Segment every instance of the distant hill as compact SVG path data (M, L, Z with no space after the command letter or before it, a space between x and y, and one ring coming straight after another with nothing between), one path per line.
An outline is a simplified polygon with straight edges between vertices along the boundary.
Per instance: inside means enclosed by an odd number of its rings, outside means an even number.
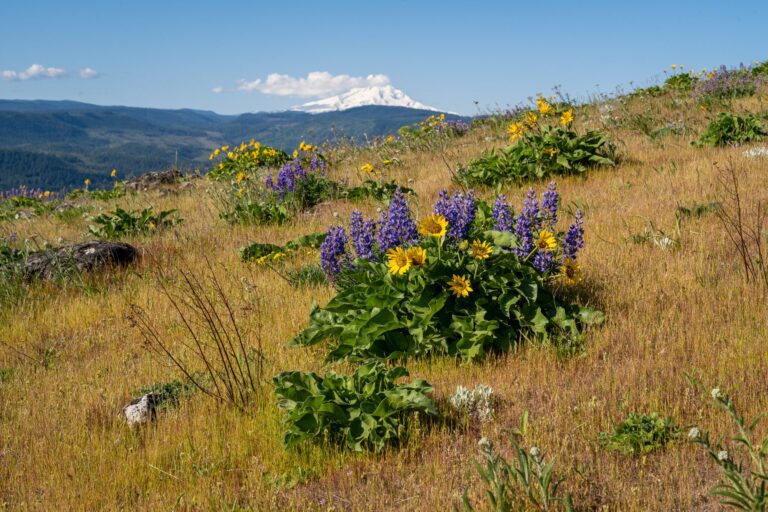
M252 138L285 150L292 150L302 139L313 144L344 138L361 139L393 133L402 126L417 123L435 112L427 110L388 106L367 106L316 114L295 111L254 113L238 115L220 115L213 112L187 109L173 110L94 105L70 101L42 101L0 100L0 190L22 185L57 190L81 185L85 177L91 177L95 186L111 184L109 174L114 167L125 177L178 164L182 168L206 170L209 164L208 156L213 149L224 144L237 144ZM460 118L449 114L447 118Z

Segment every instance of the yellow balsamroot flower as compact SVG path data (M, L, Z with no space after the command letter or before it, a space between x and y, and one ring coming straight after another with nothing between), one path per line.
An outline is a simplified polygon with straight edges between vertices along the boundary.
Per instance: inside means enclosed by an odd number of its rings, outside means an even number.
M51 194L51 192L49 191L45 191L43 195L44 195L45 198L49 198Z
M112 169L111 173L111 177L113 177L113 178L117 176L117 172L116 169Z
M538 119L538 116L533 112L527 112L525 118L525 122L531 127L533 127Z
M549 230L544 229L539 232L539 237L536 243L536 249L543 251L549 251L554 250L557 246L557 241L554 235Z
M293 157L294 159L298 158L299 153L298 150L294 150L293 153Z
M566 284L570 285L574 285L578 283L581 279L581 270L580 266L578 262L570 258L566 258L562 266L561 272Z
M416 246L408 249L407 251L407 255L411 262L412 266L419 266L424 265L427 261L427 250L421 247Z
M397 275L403 275L409 270L412 265L412 262L407 253L402 247L398 247L389 250L386 255L388 260L388 268L390 273Z
M216 148L213 153L214 157L219 155L221 151L219 148Z
M391 135L387 135L386 140L386 142L391 142L395 140L394 136L390 134Z
M277 260L286 257L286 254L283 252L277 252L272 255L272 260Z
M86 179L85 179L84 183L86 187L90 186L91 182L92 181L88 178Z
M417 231L424 236L442 237L446 234L448 226L448 221L440 214L433 214L421 221Z
M540 114L544 116L548 115L552 111L552 107L543 97L539 96L537 99L537 106Z
M235 182L239 184L240 183L245 179L245 173L242 171L241 171L237 173L236 177Z
M231 152L227 152L227 157L230 159L234 159L234 153L230 151Z
M510 125L507 130L511 141L513 141L523 135L524 129L523 125L519 122L515 122Z
M572 108L564 112L561 116L560 123L564 126L571 124L574 118L573 112Z
M493 248L489 242L485 241L481 241L476 239L472 243L470 249L470 253L472 257L478 260L482 260L486 259L491 255Z
M226 152L228 151L230 147L229 145L224 145L226 146L222 146L221 151Z
M388 166L393 164L393 160L389 159L385 159L383 162L383 165Z
M551 148L549 148L544 150L544 153L548 154L550 157L553 156L557 153L557 149Z
M457 297L468 297L469 293L473 291L470 281L467 277L457 275L453 275L451 280L448 283L451 292Z
M678 65L675 64L671 65L671 69L673 69L673 70L677 68L677 66Z
M360 167L360 171L367 173L372 173L374 170L374 166L369 163L366 163Z
M156 227L155 223L150 221L147 225L150 230L152 230L156 229Z

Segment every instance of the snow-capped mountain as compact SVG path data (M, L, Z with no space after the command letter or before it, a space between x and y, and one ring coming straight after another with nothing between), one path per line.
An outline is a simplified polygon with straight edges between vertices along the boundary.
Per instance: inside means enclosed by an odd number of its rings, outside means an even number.
M333 111L346 110L352 108L371 105L384 106L392 106L426 110L437 111L439 110L414 100L408 96L402 91L390 85L359 88L354 88L344 93L327 98L306 103L291 109L315 114Z

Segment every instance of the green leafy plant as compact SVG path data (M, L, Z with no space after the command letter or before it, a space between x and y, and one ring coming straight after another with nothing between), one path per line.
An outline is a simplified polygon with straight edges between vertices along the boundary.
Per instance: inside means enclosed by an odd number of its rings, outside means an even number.
M500 150L492 149L484 153L481 157L458 169L455 181L468 185L483 185L492 186L502 182L535 180L557 175L580 174L592 167L602 165L615 166L614 148L608 137L596 131L589 131L580 135L571 127L572 109L563 114L561 126L555 126L543 123L538 115L528 112L528 121L518 121L511 124L509 129L512 140L521 139L517 143Z
M713 460L720 468L725 481L715 486L711 493L719 497L721 505L748 512L764 511L768 503L768 435L761 440L756 439L756 428L762 415L749 422L738 412L734 404L728 396L723 394L719 388L714 388L711 393L712 398L717 406L726 412L736 426L737 434L732 441L746 449L749 461L746 466L735 458L735 450L726 448L721 442L711 442L708 432L692 427L688 434L689 440L702 446Z
M300 236L288 242L283 246L267 243L253 243L245 247L240 248L241 259L246 262L249 261L263 262L280 254L284 255L302 249L318 249L326 237L325 233L320 232Z
M691 73L680 72L670 75L664 82L664 88L678 92L687 92L691 91L698 80L698 78Z
M341 193L340 197L354 201L369 198L384 202L388 202L393 196L398 189L405 194L411 195L415 195L415 191L412 188L402 187L392 180L386 182L376 180L368 179L363 181L361 185L348 188Z
M318 264L308 264L297 269L289 270L286 273L287 280L293 287L300 288L309 288L327 285L327 280L325 274L322 269Z
M438 414L434 404L427 394L432 393L432 387L423 380L416 380L409 384L396 384L397 380L408 375L408 371L401 367L387 369L381 362L369 362L362 364L352 375L341 375L331 371L322 378L314 373L293 371L281 373L274 377L273 381L280 408L285 412L283 423L287 426L283 442L287 448L308 440L317 442L325 440L354 451L371 450L379 452L387 447L400 445L407 434L411 414L417 412L433 416Z
M182 219L175 215L178 210L167 210L156 213L151 206L139 211L127 211L117 206L113 212L100 214L93 219L96 225L90 225L89 230L92 234L100 238L114 239L123 236L130 236L154 233L160 230L174 226L182 222Z
M398 247L380 247L391 233L404 228L408 236L409 213L402 194L394 198L386 215L386 222L380 226L378 251L371 245L354 260L347 251L347 236L340 226L331 228L321 249L321 264L338 289L338 294L324 307L311 310L309 326L290 342L290 346L310 346L329 339L333 342L327 360L380 358L396 359L429 354L447 354L469 360L481 359L488 353L503 352L525 339L546 340L556 346L569 345L581 338L581 327L602 322L602 313L573 304L566 293L558 295L559 283L575 283L578 279L578 266L566 254L575 256L581 231L580 219L566 232L556 232L551 218L543 223L520 228L521 240L504 223L509 207L498 199L495 208L499 221L495 221L489 205L475 200L471 193L466 196L457 193L452 200L445 193L434 208L445 210L445 217L438 214L422 221L421 230L430 234ZM353 244L358 252L366 243L373 243L373 232L358 237L353 231ZM550 209L557 201L557 194L552 184L545 198ZM536 208L535 191L529 192L528 208ZM355 232L355 225L373 225L357 217L349 228ZM454 237L449 232L447 218L455 218ZM477 207L476 219L460 215ZM540 250L534 247L534 238L544 247Z
M143 395L151 393L155 395L156 399L156 404L160 409L164 409L174 407L179 404L180 399L189 397L193 395L197 388L191 381L187 380L183 381L178 379L175 379L170 381L157 383L139 388L135 393L138 395ZM204 379L205 375L197 375L196 379Z
M478 443L483 461L474 463L486 488L485 493L487 505L481 509L497 512L511 512L521 510L558 511L573 511L572 496L560 492L564 477L556 478L554 474L555 459L547 461L539 448L534 446L527 450L522 447L519 440L520 433L512 435L511 441L514 457L509 461L495 451L492 442L484 437ZM475 508L465 491L460 508L454 508L468 512L474 512Z
M121 182L115 182L113 188L109 189L90 189L86 188L82 189L75 189L69 192L67 196L68 199L78 199L82 198L103 201L118 199L126 196L126 191L120 183Z
M645 453L662 448L670 442L679 437L680 430L671 417L663 418L656 412L649 414L640 414L632 412L610 432L604 432L600 434L599 439L601 446L613 450L632 455Z
M281 150L267 146L253 140L248 143L243 143L239 146L233 146L225 145L214 150L209 159L216 162L208 174L208 178L216 180L230 179L242 172L249 173L264 167L278 167L289 161L289 155Z
M0 384L10 381L13 377L15 373L15 369L13 368L0 368Z
M698 140L691 143L696 146L717 146L736 145L761 140L768 135L762 126L759 118L751 114L743 117L732 113L722 112L715 120L711 121Z

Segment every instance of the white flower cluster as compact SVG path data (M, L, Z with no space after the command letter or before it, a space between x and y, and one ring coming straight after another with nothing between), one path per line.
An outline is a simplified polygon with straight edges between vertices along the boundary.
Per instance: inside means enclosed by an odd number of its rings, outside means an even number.
M749 158L768 157L768 147L757 147L744 151L743 156Z
M493 389L489 386L481 384L471 390L461 385L457 386L456 392L449 398L449 402L452 408L460 413L466 414L472 418L481 422L485 422L491 419L493 415L492 399Z

